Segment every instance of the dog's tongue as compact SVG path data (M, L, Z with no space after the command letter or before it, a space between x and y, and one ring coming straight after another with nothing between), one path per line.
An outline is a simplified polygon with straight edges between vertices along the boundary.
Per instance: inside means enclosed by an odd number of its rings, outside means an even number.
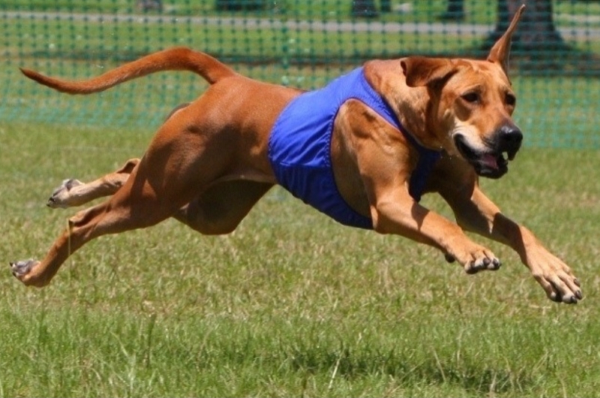
M488 167L489 168L496 170L498 169L497 159L493 156L490 154L486 154L481 158L480 163L483 165Z

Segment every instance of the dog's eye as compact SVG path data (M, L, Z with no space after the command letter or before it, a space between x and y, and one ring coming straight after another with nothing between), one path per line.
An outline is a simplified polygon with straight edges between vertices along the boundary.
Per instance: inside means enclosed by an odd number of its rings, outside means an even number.
M512 94L506 94L506 96L505 101L507 105L511 106L515 106L516 102L516 97Z
M464 94L460 97L464 100L469 103L475 103L479 102L480 98L478 93L472 92Z

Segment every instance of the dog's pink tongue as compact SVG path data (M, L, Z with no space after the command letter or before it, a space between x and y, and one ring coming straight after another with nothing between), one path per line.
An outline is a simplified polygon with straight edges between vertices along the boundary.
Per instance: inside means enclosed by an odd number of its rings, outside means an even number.
M486 166L492 169L498 169L498 166L497 161L495 157L489 154L485 154L481 159L481 163Z

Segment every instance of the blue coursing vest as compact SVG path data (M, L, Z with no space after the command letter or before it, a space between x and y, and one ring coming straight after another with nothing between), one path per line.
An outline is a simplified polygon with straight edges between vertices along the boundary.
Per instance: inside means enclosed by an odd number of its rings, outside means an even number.
M334 120L340 107L351 98L359 100L375 111L392 125L402 132L406 138L419 152L419 160L409 182L409 193L415 200L419 201L425 186L428 175L439 158L441 153L423 147L408 133L403 129L392 110L384 100L367 82L361 67L336 79L322 89L301 94L289 103L275 122L269 141L269 158L278 183L306 203L345 225L368 229L373 228L371 219L356 212L343 199L336 186L332 167L330 146Z

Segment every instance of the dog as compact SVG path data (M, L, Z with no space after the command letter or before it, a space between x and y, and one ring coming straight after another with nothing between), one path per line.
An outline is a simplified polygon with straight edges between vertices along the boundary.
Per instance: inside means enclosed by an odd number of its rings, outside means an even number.
M85 81L74 82L48 77L27 69L20 69L27 77L56 90L72 94L87 94L102 91L131 79L166 70L185 70L197 73L210 84L205 93L193 102L175 109L159 129L142 158L130 160L120 169L88 184L66 179L49 200L50 207L78 206L99 197L111 195L107 201L76 214L42 261L28 260L9 263L13 274L26 285L41 287L48 284L69 255L97 236L150 227L172 216L202 234L226 234L232 232L260 198L277 183L302 200L344 225L374 230L382 234L395 234L438 248L450 262L457 260L468 274L499 269L501 262L491 251L468 238L464 232L469 230L512 247L553 302L576 303L583 298L580 283L566 264L547 250L530 231L505 216L479 187L479 177L501 178L519 149L524 135L511 118L517 101L508 76L508 61L511 39L524 8L518 10L504 35L495 43L485 60L410 56L394 60L372 60L319 90L307 92L253 80L238 74L209 55L186 48L174 48L156 52ZM424 193L436 193L442 196L455 213L455 223L418 204Z

